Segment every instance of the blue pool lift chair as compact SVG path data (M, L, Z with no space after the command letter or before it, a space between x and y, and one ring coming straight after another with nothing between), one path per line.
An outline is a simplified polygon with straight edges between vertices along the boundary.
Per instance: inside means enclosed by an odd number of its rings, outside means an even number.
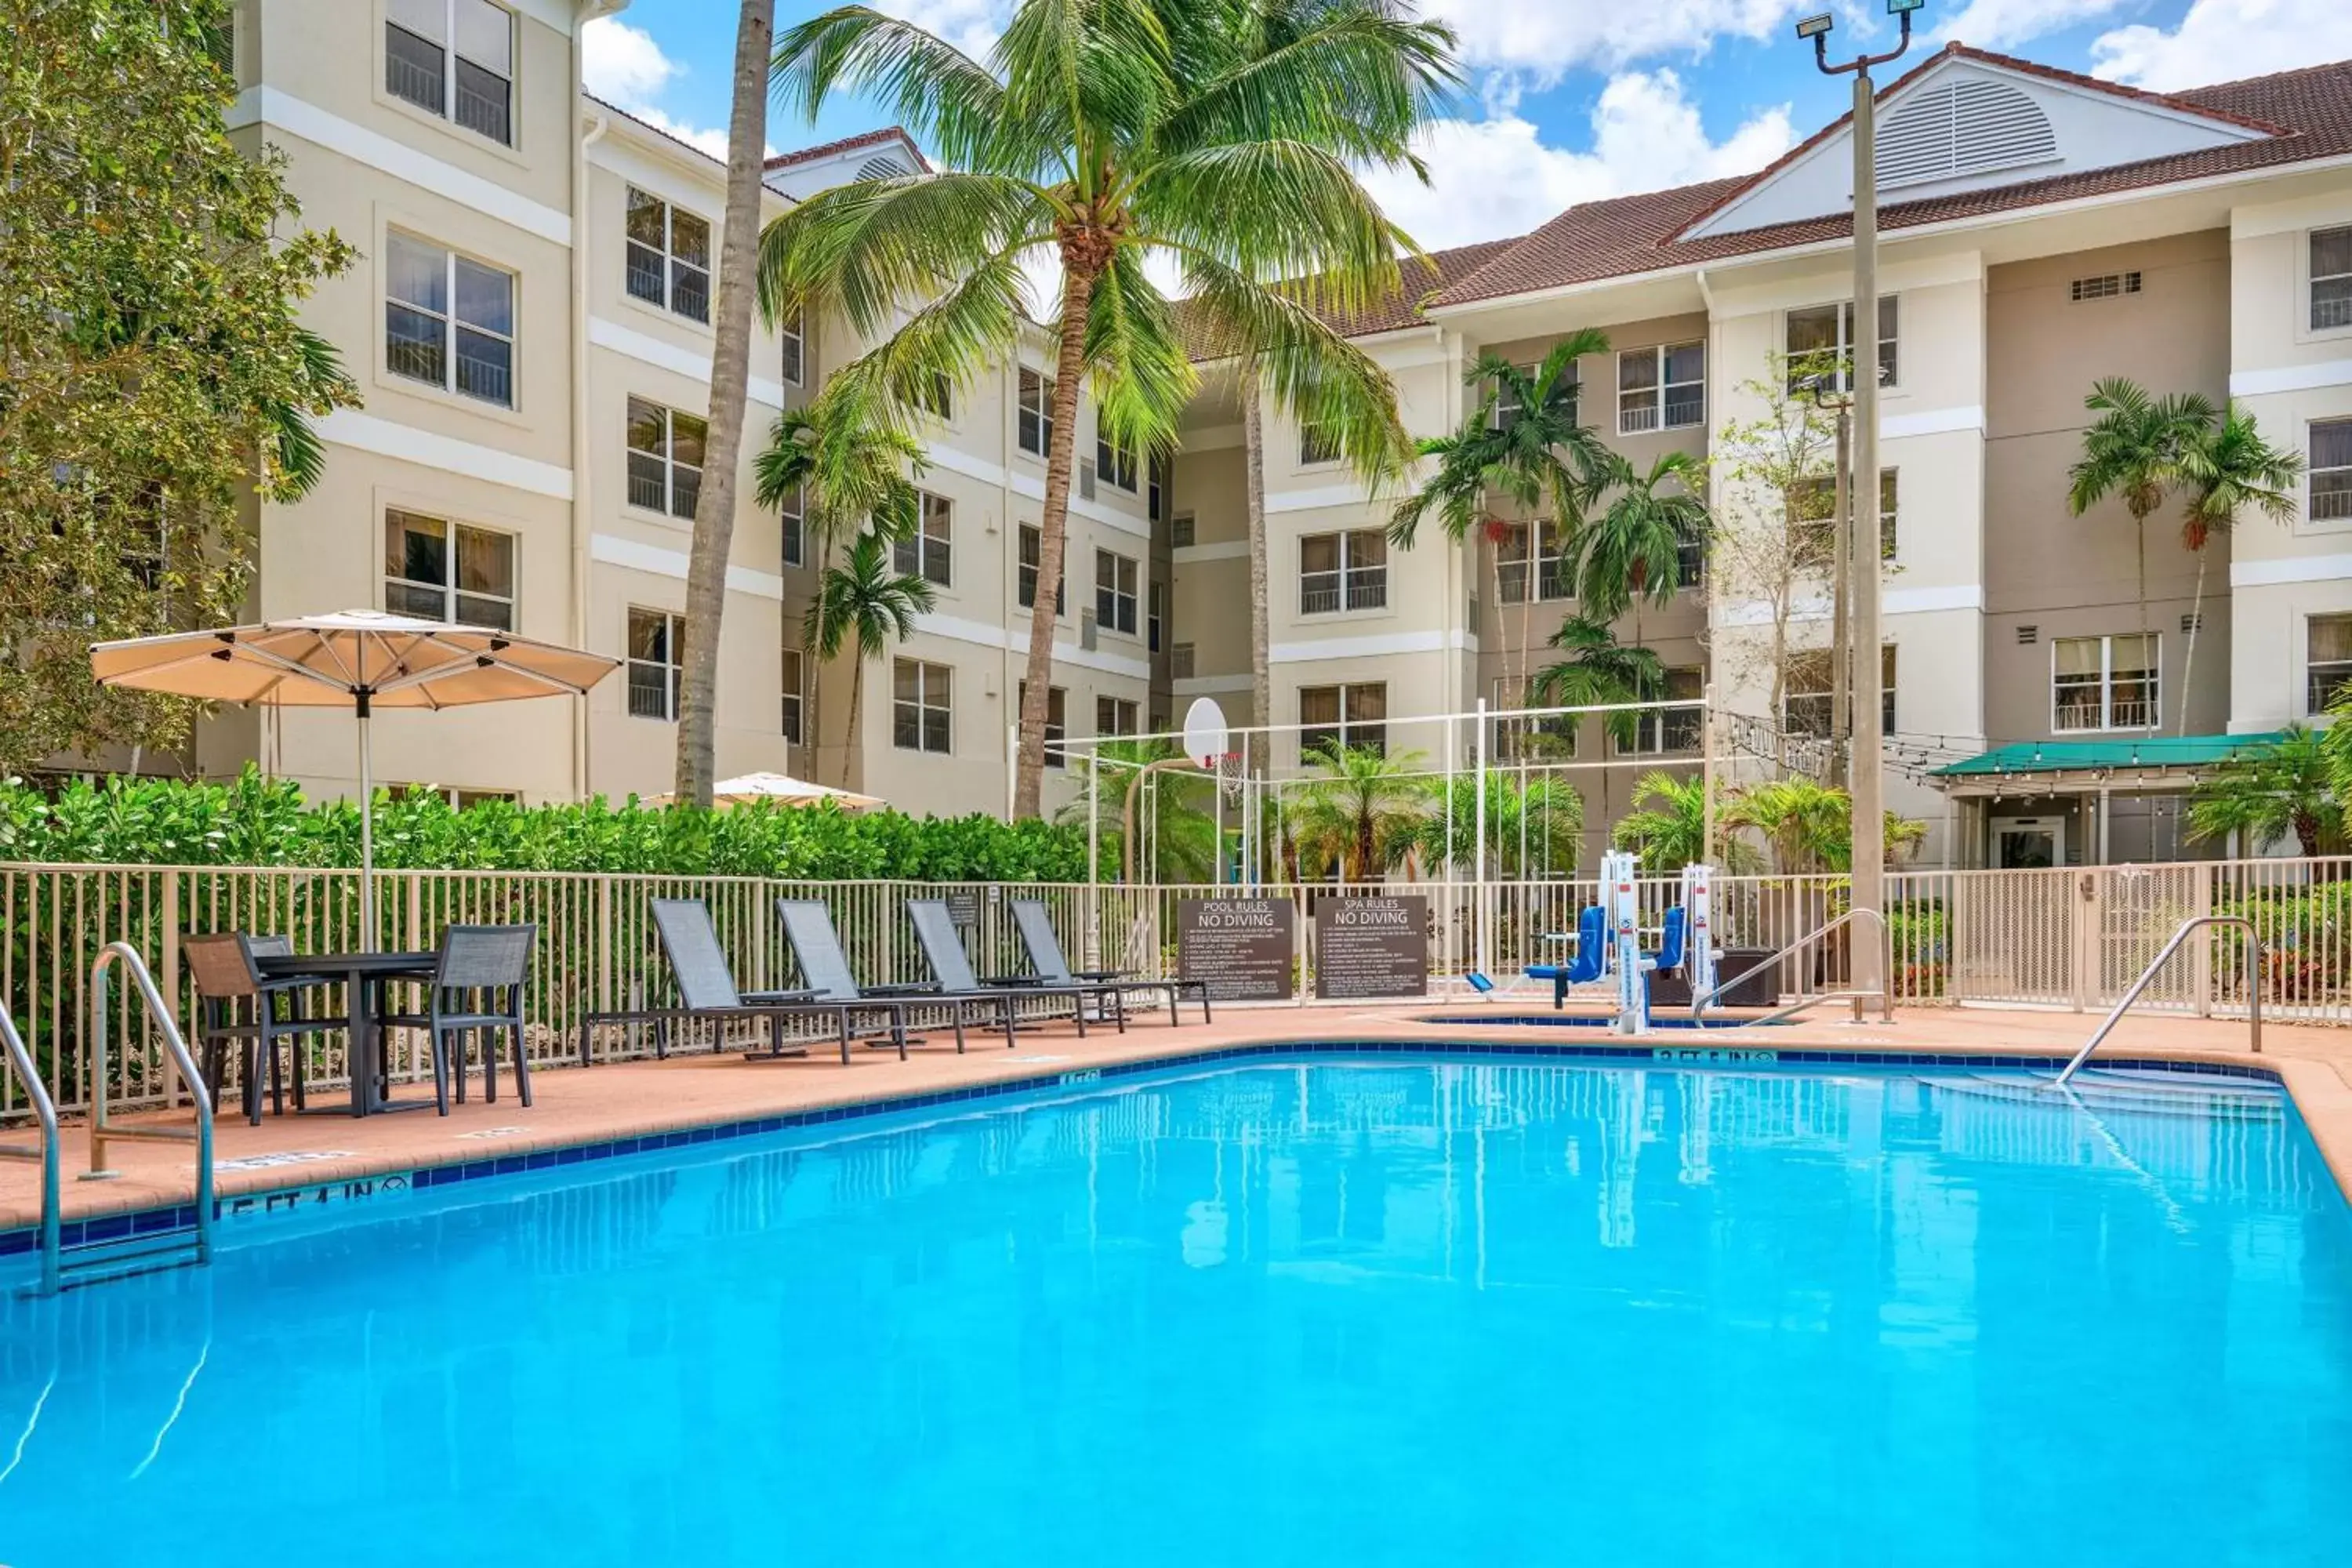
M1602 907L1595 903L1580 910L1574 940L1575 951L1567 963L1530 965L1524 971L1528 978L1552 982L1555 1011L1563 1010L1568 991L1572 986L1593 984L1607 976L1610 943L1606 914Z

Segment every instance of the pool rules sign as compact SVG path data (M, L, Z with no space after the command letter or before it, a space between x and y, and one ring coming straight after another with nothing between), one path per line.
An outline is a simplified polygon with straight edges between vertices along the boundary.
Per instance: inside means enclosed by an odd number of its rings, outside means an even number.
M1288 899L1191 899L1179 900L1179 968L1182 978L1205 980L1214 1001L1287 1000L1292 996L1296 921L1294 906Z
M1426 995L1429 963L1428 901L1424 897L1348 896L1323 899L1316 908L1316 992L1319 1001Z

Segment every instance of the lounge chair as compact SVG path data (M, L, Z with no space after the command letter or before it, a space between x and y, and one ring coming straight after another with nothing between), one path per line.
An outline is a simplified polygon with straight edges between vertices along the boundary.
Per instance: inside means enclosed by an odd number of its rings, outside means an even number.
M1087 1006L1090 999L1097 1008L1097 1021L1107 1002L1119 1032L1126 1032L1125 1003L1118 984L1075 981L1054 982L1038 975L976 978L947 904L941 900L909 900L905 905L930 971L945 992L970 994L1000 994L1008 998L1008 1007L1023 997L1067 998L1071 1004L1081 1037L1087 1025Z
M1045 904L1041 900L1012 900L1012 910L1015 924L1038 980L1047 986L1097 985L1119 991L1122 1009L1126 992L1166 993L1172 1026L1180 1023L1179 1000L1186 993L1196 993L1202 1007L1204 1023L1212 1021L1208 981L1201 978L1150 979L1130 969L1076 972L1070 968Z
M775 906L803 976L821 1000L853 1010L888 1010L895 1017L903 1053L906 1010L913 1006L934 1006L947 1010L952 1017L959 1054L964 1050L966 1019L975 1008L986 1016L991 1027L1002 1027L1008 1046L1014 1045L1014 999L1003 992L971 991L951 992L935 983L861 986L855 978L825 905L819 901L778 899Z
M769 1050L745 1053L747 1057L807 1056L807 1047L786 1044L781 1026L787 1017L816 1016L833 1017L839 1031L843 1063L850 1061L850 1010L835 1002L821 1000L810 990L740 993L704 904L695 900L654 900L650 906L660 944L676 980L682 1006L592 1014L581 1021L581 1063L590 1065L593 1028L601 1024L650 1023L656 1026L656 1056L667 1058L670 1026L677 1021L728 1022L759 1018L769 1021ZM905 1048L902 1016L896 1020L896 1036L902 1058Z

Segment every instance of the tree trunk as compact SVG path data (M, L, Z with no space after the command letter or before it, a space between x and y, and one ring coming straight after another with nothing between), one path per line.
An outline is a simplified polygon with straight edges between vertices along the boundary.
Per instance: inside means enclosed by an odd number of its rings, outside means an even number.
M2201 604L2207 568L2207 555L2201 545L2197 551L2198 572L2185 652L2183 674L2179 697L2179 716L2178 734L2186 736L2195 653L2201 628Z
M1041 816L1042 778L1055 639L1055 597L1046 585L1062 583L1069 495L1071 491L1086 321L1095 274L1071 263L1066 249L1054 402L1055 421L1048 449L1045 495L1041 509L1038 572L1025 667L1026 688L1021 701L1016 763L1014 813L1015 818Z
M862 705L862 679L866 652L861 644L854 650L853 671L845 732L840 788L851 788L851 772L856 753L856 741Z
M715 699L728 561L731 545L747 392L756 256L761 224L768 79L775 0L742 0L735 58L725 219L719 264L705 468L698 499L688 568L675 778L677 798L706 808L711 804L715 779Z
M1272 723L1269 608L1269 552L1265 508L1264 455L1260 385L1254 365L1244 365L1243 417L1245 437L1245 487L1252 604L1251 619L1252 709L1249 723L1259 727ZM1270 765L1270 756L1253 759Z

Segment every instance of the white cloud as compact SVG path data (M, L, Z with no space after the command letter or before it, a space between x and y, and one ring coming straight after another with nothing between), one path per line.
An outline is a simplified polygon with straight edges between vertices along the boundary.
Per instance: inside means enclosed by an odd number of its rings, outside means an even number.
M2352 6L2344 0L2195 0L2178 26L2170 31L2138 24L2105 34L2094 42L2094 74L2158 90L2210 84L2301 67L2352 56Z
M2130 0L1970 0L1962 10L1940 26L1930 42L1955 40L1982 48L2007 51L2052 32L2084 23L2119 9Z
M1423 16L1450 23L1456 31L1462 58L1472 66L1521 70L1548 82L1574 66L1612 69L1639 58L1701 52L1718 37L1761 38L1812 0L1423 0Z
M1422 149L1433 182L1425 187L1402 172L1374 172L1365 181L1387 212L1425 247L1432 249L1525 234L1574 204L1756 171L1786 151L1794 142L1789 105L1758 111L1722 142L1711 142L1680 79L1672 70L1622 73L1611 80L1591 110L1592 142L1590 152L1572 152L1543 144L1538 127L1512 112L1501 112L1479 121L1440 121L1425 133Z
M986 62L1014 10L1009 0L877 0L876 9L919 26L976 60Z
M607 16L587 23L581 34L583 79L587 91L611 101L628 107L651 102L683 68L666 55L649 33Z

